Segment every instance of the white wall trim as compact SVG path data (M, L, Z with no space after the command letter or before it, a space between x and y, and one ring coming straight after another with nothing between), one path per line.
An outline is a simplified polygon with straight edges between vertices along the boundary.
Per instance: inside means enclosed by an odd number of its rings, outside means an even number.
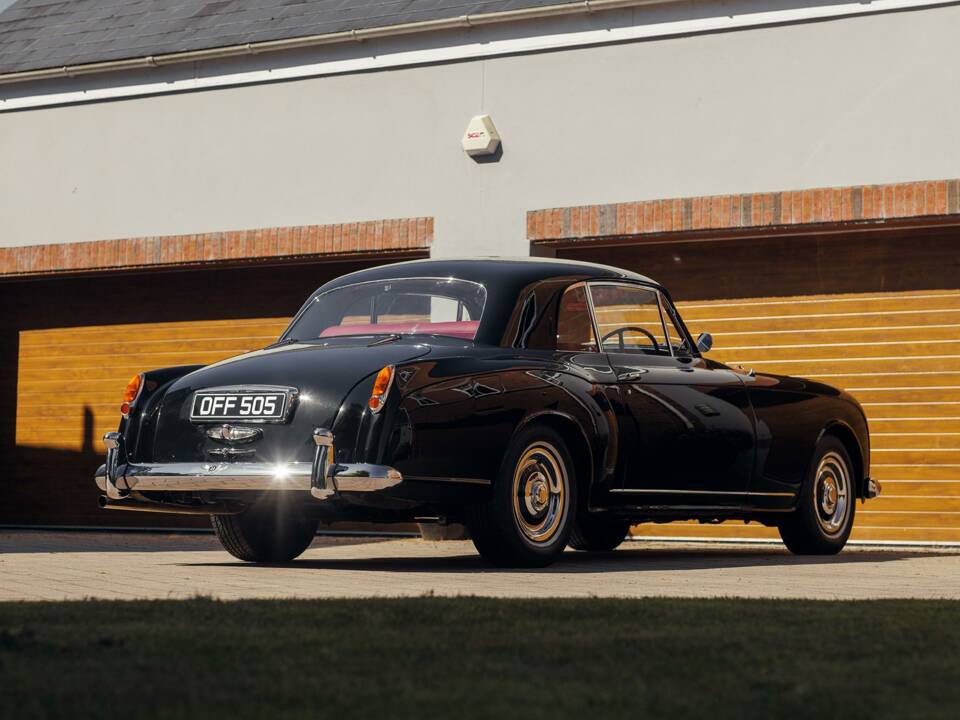
M152 82L136 82L126 85L4 98L0 98L0 112L153 95L352 73L480 58L641 40L866 15L887 12L955 5L958 0L866 0L858 2L737 14L703 18L591 30L468 43L436 48L394 52L363 57L257 70ZM594 11L585 3L582 12Z

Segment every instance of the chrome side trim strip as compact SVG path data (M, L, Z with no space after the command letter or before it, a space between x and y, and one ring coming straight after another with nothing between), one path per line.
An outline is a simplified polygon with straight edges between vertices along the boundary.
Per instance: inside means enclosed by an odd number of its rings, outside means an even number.
M463 484L490 485L492 484L490 480L481 478L438 477L430 476L407 476L406 479L412 481L435 482Z
M783 492L764 492L714 491L696 490L662 489L614 488L609 492L620 493L639 493L662 494L734 495L747 496L795 497L797 493Z

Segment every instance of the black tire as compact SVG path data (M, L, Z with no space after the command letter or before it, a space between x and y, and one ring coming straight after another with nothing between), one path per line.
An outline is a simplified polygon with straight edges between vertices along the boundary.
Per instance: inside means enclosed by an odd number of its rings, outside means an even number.
M211 515L211 523L216 535L225 550L238 559L251 562L287 562L297 557L307 549L314 539L319 520L307 517L299 509L284 502L266 502L260 501L238 515Z
M544 567L554 562L562 553L568 542L577 505L577 486L572 459L563 438L550 427L535 425L522 430L511 440L489 502L467 508L466 523L475 546L483 558L492 564L503 567Z
M611 551L618 547L625 539L631 524L627 521L615 518L584 514L579 517L574 525L569 540L569 546L579 551L598 552Z
M824 436L817 445L806 477L803 482L796 510L781 521L779 529L782 540L791 552L802 555L829 555L839 553L847 542L854 523L859 478L854 475L854 466L843 443L833 436Z

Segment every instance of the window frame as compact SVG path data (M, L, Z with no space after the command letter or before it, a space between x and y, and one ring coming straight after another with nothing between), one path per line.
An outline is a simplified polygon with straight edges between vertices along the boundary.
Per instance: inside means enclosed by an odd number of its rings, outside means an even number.
M664 290L657 286L645 283L626 280L613 280L602 279L593 281L584 281L583 284L587 285L587 295L599 352L609 352L603 348L603 343L592 295L590 288L594 286L609 286L638 288L654 292L657 298L658 311L664 338L669 350L669 355L650 354L641 352L636 354L652 357L668 357L675 358L688 356L676 354L666 327L666 314L670 317L675 327L681 334L682 338L690 348L690 357L699 357L699 353L693 344L688 331L675 308Z
M411 275L407 277L397 277L369 280L352 283L347 283L326 289L319 289L311 295L291 320L277 341L282 342L289 338L292 330L308 311L326 295L342 290L366 285L396 282L424 280L443 282L454 282L472 285L483 291L483 303L480 314L476 321L482 324L487 309L488 287L483 283L451 276L444 277ZM481 331L478 326L477 335ZM472 342L477 342L475 336Z
M602 352L600 339L590 289L587 281L578 281L564 288L559 298L557 306L557 317L556 326L554 334L554 352L587 353L594 352L598 353ZM557 342L559 335L559 328L560 314L563 304L563 299L568 293L582 287L583 288L586 299L595 348L594 350L565 350L561 349L557 346Z

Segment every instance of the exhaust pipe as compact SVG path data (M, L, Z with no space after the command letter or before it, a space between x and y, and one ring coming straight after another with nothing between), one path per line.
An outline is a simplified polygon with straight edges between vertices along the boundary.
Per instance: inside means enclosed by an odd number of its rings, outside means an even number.
M117 500L109 498L105 495L99 495L98 502L100 508L104 509L189 515L230 515L239 514L243 509L233 505L213 504L194 506L181 505L143 500L136 500L129 497Z

